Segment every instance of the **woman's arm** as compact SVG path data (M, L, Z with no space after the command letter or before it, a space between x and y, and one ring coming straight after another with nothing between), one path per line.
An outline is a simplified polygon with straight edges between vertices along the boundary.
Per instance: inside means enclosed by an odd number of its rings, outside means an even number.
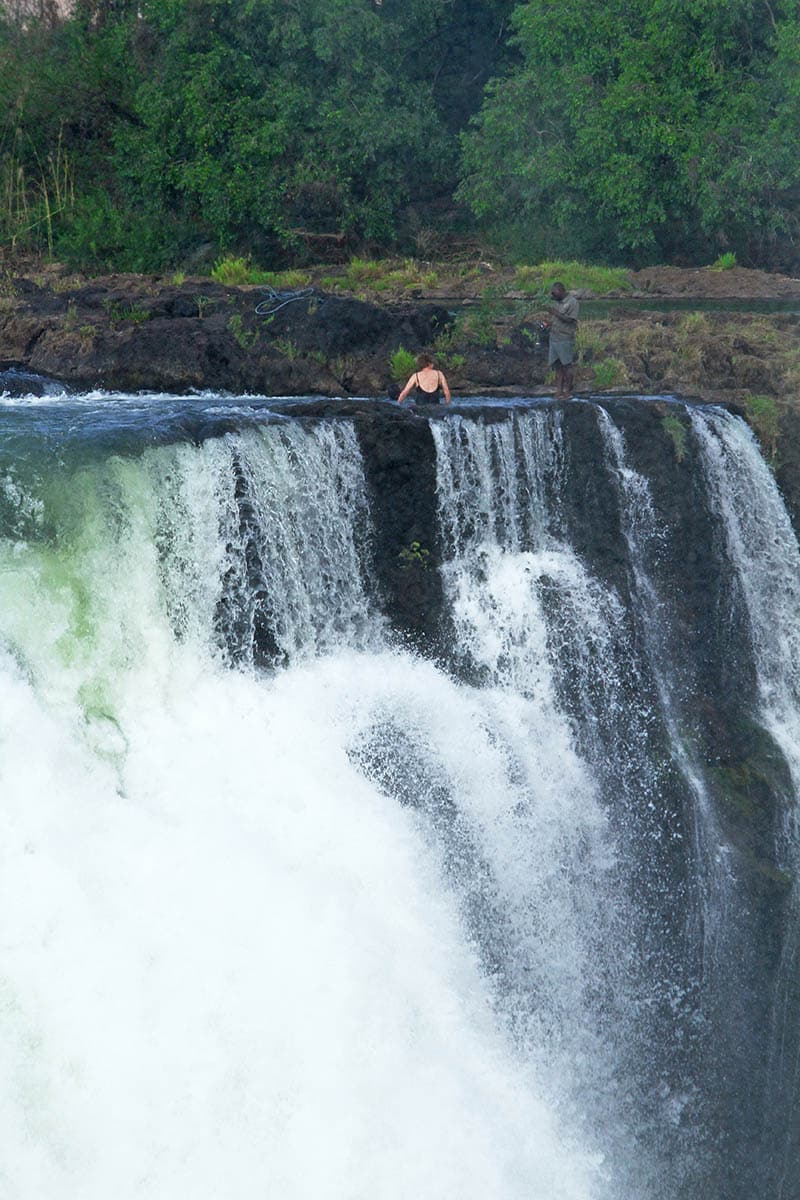
M449 404L451 401L451 395L447 380L443 373L439 371L439 376L445 398L445 403Z
M411 376L403 389L399 395L397 400L398 404L401 404L408 394L415 383L417 377L415 372L415 374Z

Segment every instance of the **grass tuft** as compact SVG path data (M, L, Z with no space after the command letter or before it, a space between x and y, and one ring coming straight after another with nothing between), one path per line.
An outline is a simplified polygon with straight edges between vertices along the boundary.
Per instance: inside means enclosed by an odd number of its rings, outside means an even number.
M596 294L631 290L633 286L628 269L583 264L576 261L567 262L554 260L532 265L517 265L515 275L515 285L519 290L542 296L548 295L553 282L561 281L568 291L587 290Z

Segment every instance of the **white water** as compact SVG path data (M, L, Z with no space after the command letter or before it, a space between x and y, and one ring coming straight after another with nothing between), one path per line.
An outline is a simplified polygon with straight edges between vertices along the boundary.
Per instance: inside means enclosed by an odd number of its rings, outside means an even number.
M571 549L564 523L568 451L556 413L532 412L493 426L452 417L432 424L437 449L445 592L460 665L473 688L391 647L371 597L366 491L354 432L343 422L306 429L294 423L116 458L92 446L102 413L61 460L41 454L0 471L0 810L0 1196L15 1200L191 1200L275 1198L470 1200L693 1200L711 1130L691 1127L704 1074L669 954L659 959L662 928L642 929L660 897L635 903L651 860L628 858L637 841L660 836L663 813L633 829L639 810L660 805L659 781L645 778L652 715L622 601ZM794 636L780 605L795 594L781 574L786 519L772 481L739 422L697 416L708 443L708 483L752 617L765 725L792 739ZM635 596L656 665L661 601L648 570L659 534L647 487L608 428L608 465L620 484ZM776 1105L794 1096L779 1023L792 1006L779 995L775 1007ZM660 717L670 730L675 681L655 670ZM758 529L746 525L750 501L771 515ZM790 937L780 987L795 978ZM27 454L33 444L22 413L16 435ZM795 829L787 824L781 846L788 862ZM742 474L745 505L730 486Z
M748 622L755 664L759 703L757 717L779 745L789 769L791 788L780 807L784 823L778 832L775 858L794 882L787 904L788 916L780 970L776 973L769 1069L772 1105L789 1115L780 1133L768 1129L768 1136L775 1139L773 1154L778 1199L793 1195L798 1147L797 1115L800 1110L800 1046L791 1023L800 961L800 902L796 882L800 868L800 625L800 549L787 511L771 473L748 426L723 410L692 414L692 427L700 448L712 508L716 511Z
M603 407L596 411L608 461L618 480L622 502L622 522L636 594L635 599L650 666L658 692L662 716L668 732L671 753L692 797L692 832L696 867L693 878L698 894L699 935L703 949L703 975L707 978L725 967L722 945L734 901L732 849L722 834L700 766L683 730L686 720L684 687L675 666L675 647L669 645L670 614L654 580L653 570L667 535L656 517L649 482L629 464L624 436Z
M646 1154L630 1154L636 1121L633 1080L622 1083L634 1042L639 1038L634 923L622 881L627 865L620 863L598 782L597 764L581 756L573 720L565 709L564 686L589 727L587 744L599 752L591 727L598 722L598 706L618 704L623 612L618 597L593 578L572 548L555 534L561 494L564 449L558 412L519 414L513 422L486 425L457 418L431 424L437 449L439 516L449 555L442 569L459 658L466 669L478 675L500 731L508 728L509 713L517 716L508 742L524 765L528 805L517 805L507 820L509 843L517 848L519 868L495 856L489 838L480 842L495 877L503 882L503 909L527 935L520 935L512 956L526 964L525 987L537 997L536 1022L550 1021L563 1053L552 1065L566 1096L580 1096L582 1108L603 1124L603 1139L640 1189L653 1186Z
M569 1057L555 1035L557 1013L592 977L580 906L591 887L568 888L565 877L590 882L606 869L601 813L554 711L546 719L560 738L550 760L533 741L530 702L483 695L449 681L433 667L382 649L356 561L352 513L362 493L355 447L346 435L266 430L261 434L91 464L21 492L19 530L0 550L0 778L4 832L0 854L0 1128L0 1193L18 1200L282 1197L577 1200L601 1194L598 1161L581 1145ZM510 908L513 945L524 943L544 997L521 1046L465 922L463 900L468 889L426 818L426 778L417 787L420 809L401 806L359 767L371 730L390 719L420 745L457 804L463 834L474 842ZM243 547L256 547L278 648L293 665L272 677L228 670L218 622L220 600L244 586ZM232 492L231 455L235 450L253 491L255 535L243 535ZM307 463L329 481L312 499L304 495ZM299 536L310 503L322 511L318 536ZM320 588L312 559L322 553L328 578ZM577 787L564 804L563 770Z
M791 769L796 792L800 793L800 626L796 617L800 610L800 549L788 514L772 475L748 426L723 410L692 413L692 426L700 446L712 504L716 510L746 608L757 667L757 680L761 701L761 718L780 746Z

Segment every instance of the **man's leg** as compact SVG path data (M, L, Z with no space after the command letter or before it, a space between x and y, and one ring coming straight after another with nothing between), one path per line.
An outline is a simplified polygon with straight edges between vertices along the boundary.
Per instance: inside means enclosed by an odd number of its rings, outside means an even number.
M561 385L560 389L562 393L562 398L569 399L572 397L574 373L573 365L571 363L561 369Z

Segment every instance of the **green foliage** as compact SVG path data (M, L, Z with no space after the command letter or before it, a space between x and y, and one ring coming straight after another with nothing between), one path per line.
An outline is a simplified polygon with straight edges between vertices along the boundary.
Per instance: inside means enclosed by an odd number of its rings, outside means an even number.
M460 370L466 363L465 356L459 353L444 351L439 355L438 360L440 367L445 373L456 372Z
M142 5L144 23L151 33L151 68L143 74L133 101L138 123L118 128L116 161L125 194L138 199L147 194L197 220L216 244L248 248L263 261L286 248L301 248L306 236L347 235L383 240L394 236L399 209L410 197L414 169L434 188L452 182L456 156L436 111L424 56L415 49L443 12L445 0L412 0L390 11L352 0L298 0L289 10L281 0L233 4L215 0L174 0L169 5L149 0Z
M774 465L777 453L777 445L780 432L780 423L778 407L776 401L773 397L765 395L748 395L744 401L745 411L748 422L756 434L764 452Z
M405 383L415 369L415 358L413 354L400 345L391 355L389 359L390 372L393 380L397 382Z
M211 271L211 278L216 282L229 286L237 286L249 283L250 268L247 259L240 257L236 258L224 257L217 261Z
M578 6L565 0L392 0L84 0L74 5L42 6L39 19L12 20L12 5L0 6L0 244L61 259L84 269L164 270L223 254L247 268L242 282L276 285L273 273L249 265L304 261L332 246L371 255L415 250L426 257L442 231L473 232L451 203L459 169L459 136L484 100L480 114L464 137L460 197L521 263L559 258L640 263L679 256L705 262L724 246L742 262L789 263L800 235L797 130L800 125L800 0L771 0L764 10L749 0L641 0L586 0ZM350 264L360 295L437 286L431 269L399 262L377 271ZM567 286L619 291L625 284L567 280ZM535 294L539 278L531 275L519 285Z
M672 443L675 458L678 463L682 462L686 454L687 432L686 427L675 413L669 413L662 417L661 425L664 432Z
M561 281L568 291L587 290L597 294L632 290L632 283L628 269L590 265L577 262L547 261L534 265L517 265L515 272L515 285L519 290L543 297L547 296L554 281Z
M719 256L712 265L711 269L721 271L733 269L737 266L737 255L733 252L726 252Z
M126 305L115 301L106 305L110 325L112 329L125 322L130 322L136 325L146 322L150 317L149 311L136 304Z
M294 361L300 356L300 352L296 344L291 339L285 338L276 338L272 344L275 350L290 361Z
M257 340L258 336L257 331L253 330L248 331L244 329L242 317L240 313L233 313L228 321L228 326L234 338L242 349L246 351L251 349Z
M271 286L277 291L288 291L299 290L311 285L311 277L309 273L298 269L293 269L280 272L258 271L251 271L249 282Z
M87 2L72 6L70 15L24 23L0 16L0 238L86 264L148 270L182 262L193 246L204 243L269 262L329 236L387 242L397 236L404 208L415 196L415 180L424 180L426 195L446 195L455 184L457 164L454 109L479 103L481 74L473 68L503 51L495 30L470 41L464 16L467 0L412 0L386 7L355 0L241 0L120 0L93 10ZM500 23L513 0L489 0Z
M401 549L398 555L399 562L402 569L406 570L415 568L425 570L429 569L430 565L430 551L421 545L419 541L412 541L409 546Z
M330 285L356 293L378 293L388 291L404 291L435 287L438 282L436 271L423 270L410 258L399 264L392 260L365 260L355 256L348 264L346 269L340 277L327 277L323 281L323 286Z
M505 288L489 285L482 294L479 303L460 312L450 326L436 338L435 347L437 353L447 353L452 351L454 347L468 345L483 346L496 345L498 341L498 325L507 314L508 304Z
M596 324L590 321L583 321L579 323L576 335L576 349L578 361L582 363L588 363L599 357L606 350L606 340Z
M247 258L226 256L217 260L211 272L211 277L214 281L227 286L260 285L273 287L276 291L294 290L309 286L312 277L307 272L295 269L278 272L267 271L251 266Z
M517 6L512 17L519 60L508 73L490 84L481 114L463 140L464 172L460 195L489 226L503 229L519 253L527 240L537 256L551 250L605 260L610 256L638 263L669 260L676 252L705 262L709 240L729 245L744 261L782 252L782 241L800 233L796 198L800 184L800 160L796 153L796 131L800 122L800 11L797 0L779 0L757 11L750 0L698 0L682 5L670 0L584 0L527 0Z
M604 390L626 383L628 378L625 365L620 359L613 357L607 357L593 365L594 382L597 389Z

